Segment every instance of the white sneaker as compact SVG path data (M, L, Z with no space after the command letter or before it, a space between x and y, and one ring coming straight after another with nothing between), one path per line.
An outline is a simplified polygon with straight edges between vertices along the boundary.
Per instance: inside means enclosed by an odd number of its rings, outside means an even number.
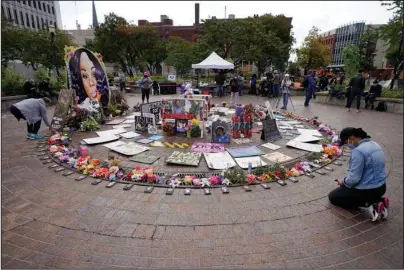
M362 112L360 110L356 110L356 113Z
M350 109L347 109L347 112L350 112Z
M389 202L389 198L387 197L383 197L382 200L383 208L382 206L381 214L381 218L383 219L387 219L388 215Z
M369 217L371 218L369 219L373 222L377 221L379 218L379 214L376 207L373 205L370 206L366 208L361 208L364 210L364 214Z

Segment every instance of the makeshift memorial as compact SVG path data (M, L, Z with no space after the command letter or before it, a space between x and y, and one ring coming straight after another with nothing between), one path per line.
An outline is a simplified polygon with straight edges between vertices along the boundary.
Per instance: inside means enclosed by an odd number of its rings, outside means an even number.
M155 147L165 147L165 146L162 142L158 141L153 141L155 142L150 143L150 146Z
M192 119L191 122L191 137L201 137L201 139L203 135L202 132L200 125L200 121L196 119Z
M236 164L228 152L210 153L206 153L205 151L204 156L204 157L209 168L212 169L221 170L230 168L236 166Z
M51 127L57 131L62 132L63 129L67 118L70 106L72 103L73 90L71 89L61 89L59 94L58 101L58 102L55 108L54 115L51 122Z
M318 144L313 144L301 142L294 139L294 140L289 141L286 145L287 146L299 149L310 152L317 152L319 153L323 151L323 149L322 145Z
M133 142L126 143L122 142L124 143L114 145L109 144L105 145L104 146L114 151L124 155L131 156L141 153L145 151L149 150L149 148L145 146L140 145Z
M229 152L231 156L235 158L242 157L256 156L260 155L264 155L264 154L261 150L254 146L249 146L251 147L230 148L226 148L227 152Z
M94 131L99 129L101 120L99 115L98 112L94 113L91 112L85 109L84 109L77 107L72 107L65 121L65 126L70 128L79 130L83 132L88 131Z
M272 150L276 150L281 148L282 147L271 143L266 143L261 145L263 147L265 147Z
M131 132L122 133L118 135L127 139L130 139L135 138L141 136L141 135L135 132L129 131Z
M148 153L143 153L136 155L130 158L131 161L148 164L152 164L160 158L159 156L155 156Z
M125 121L125 119L114 119L110 121L105 123L107 125L118 125Z
M227 169L224 173L223 175L225 179L229 180L229 185L230 183L235 184L244 184L246 181L246 177L245 172L241 169L237 167L232 167L234 168Z
M217 120L212 123L212 137L211 142L214 143L230 143L229 127L229 123L226 121L221 120Z
M251 139L245 138L241 138L239 139L233 139L233 141L237 144L242 144L251 143L252 141Z
M103 131L99 131L95 132L101 137L113 135L119 135L117 134L127 133L127 130L123 129L125 128L121 128L119 129L112 129Z
M191 148L191 152L196 152L209 153L213 153L224 152L224 146L223 144L209 143L202 143L196 142L198 143L194 143Z
M155 135L153 134L158 134L157 127L157 126L152 125L148 125L148 134Z
M166 159L166 163L173 164L183 165L192 166L198 166L202 155L202 153L192 152L183 152L175 151Z
M163 184L164 180L164 178L159 176L154 173L152 168L142 168L141 166L137 166L135 169L126 174L125 178L129 181L145 183L154 184Z
M142 113L141 115L139 114L135 114L134 118L135 130L138 131L142 132L146 132L148 131L148 127L149 125L156 126L155 117L153 114L149 113Z
M317 142L322 138L315 136L314 136L308 133L304 133L304 134L298 136L293 139L295 141L304 143L311 142Z
M154 141L149 139L143 138L145 139L141 139L136 142L144 144L148 144Z
M239 166L243 169L247 169L250 163L251 165L251 167L254 168L268 165L258 156L253 156L255 157L247 157L239 158L235 158L235 160Z
M280 163L285 162L289 160L292 160L293 158L283 154L279 152L273 152L268 154L267 154L263 156L264 158L269 160L274 163Z
M175 135L175 119L165 119L163 125L163 130L164 136L171 136ZM174 120L174 124L173 122L172 120Z
M48 138L48 144L51 145L67 145L69 143L70 139L68 136L62 135L62 133L57 133Z
M318 137L323 137L323 136L318 130L314 129L297 129L298 132L303 135L307 134Z
M155 121L156 123L163 119L161 117L162 102L161 101L157 101L155 102L151 102L146 104L142 104L141 107L141 113L149 113L154 115L155 117Z
M156 135L149 137L149 139L155 141L159 140L163 138L164 137L159 135Z
M270 119L268 115L267 118L266 118L262 120L263 123L263 127L261 135L261 140L263 140L267 142L272 142L277 140L282 139L282 136L278 129L277 124L275 119Z

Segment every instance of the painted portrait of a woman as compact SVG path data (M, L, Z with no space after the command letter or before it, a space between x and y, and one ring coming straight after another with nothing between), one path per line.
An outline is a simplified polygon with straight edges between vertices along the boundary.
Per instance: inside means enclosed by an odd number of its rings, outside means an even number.
M86 49L81 48L76 50L68 63L71 76L71 81L72 83L71 88L75 90L75 93L78 99L78 104L82 104L87 98L89 102L97 100L103 106L107 106L109 101L109 92L108 81L105 70L103 68L99 60L95 57L93 53Z

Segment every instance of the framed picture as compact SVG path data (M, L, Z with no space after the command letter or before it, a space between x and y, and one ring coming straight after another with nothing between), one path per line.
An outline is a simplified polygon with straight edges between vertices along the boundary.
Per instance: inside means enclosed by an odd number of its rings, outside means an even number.
M143 132L147 132L148 130L148 126L150 125L155 126L155 118L154 114L148 113L145 113L141 114L136 114L134 117L135 130L138 131Z
M179 133L185 133L186 131L186 129L185 129L188 124L188 120L181 119L177 119L176 122L176 132Z
M230 123L221 120L217 120L212 123L212 138L211 142L214 143L230 143L229 124Z

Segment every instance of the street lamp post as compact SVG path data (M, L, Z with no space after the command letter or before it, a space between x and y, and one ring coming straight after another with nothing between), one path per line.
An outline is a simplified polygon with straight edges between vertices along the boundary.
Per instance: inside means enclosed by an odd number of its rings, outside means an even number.
M52 52L52 64L56 69L56 73L59 74L57 66L55 62L56 58L56 47L54 43L55 35L55 27L53 25L49 25L48 29L49 29L50 36L51 40Z

